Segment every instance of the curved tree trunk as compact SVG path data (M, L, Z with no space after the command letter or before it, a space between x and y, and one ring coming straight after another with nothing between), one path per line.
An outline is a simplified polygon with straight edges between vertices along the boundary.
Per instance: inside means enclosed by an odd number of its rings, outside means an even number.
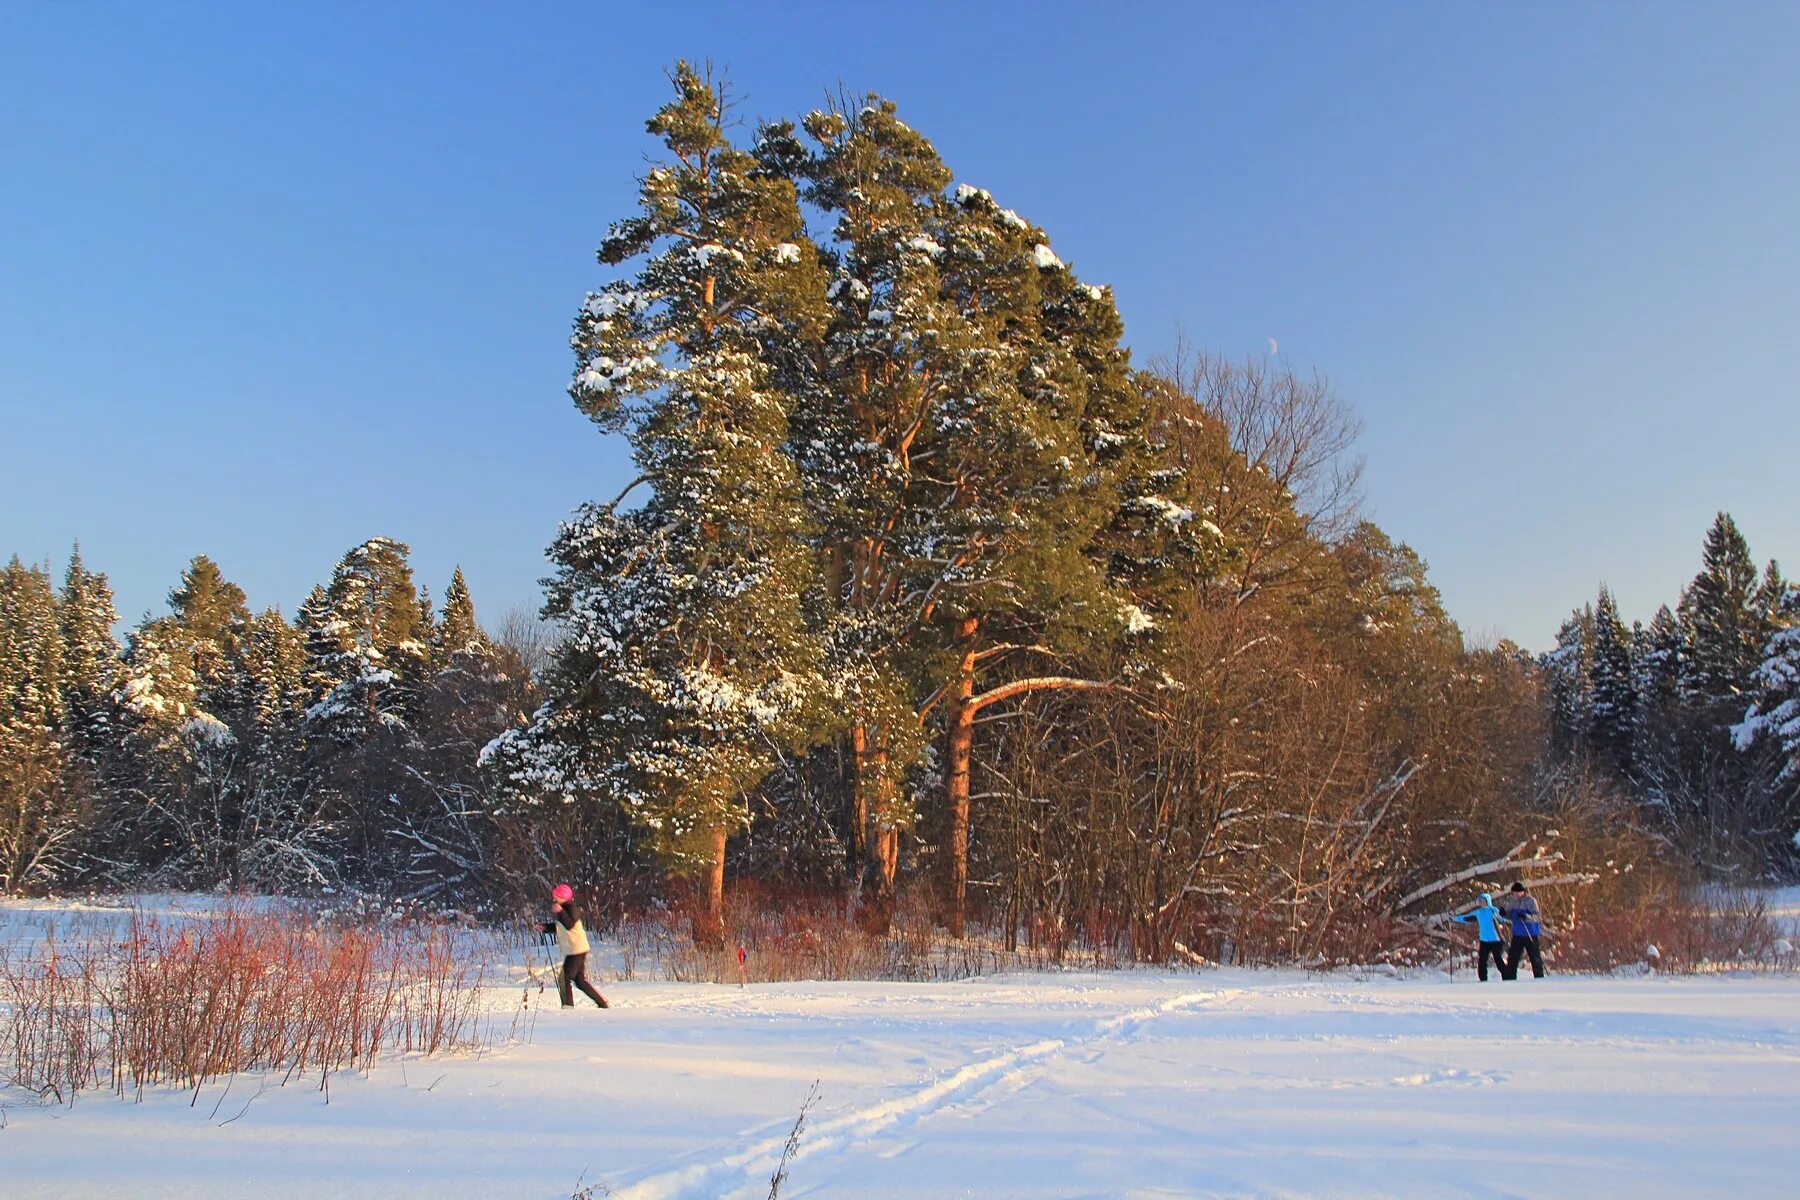
M984 655L979 643L980 619L966 616L958 622L958 639L963 648L953 689L949 694L952 704L947 750L946 794L948 859L942 920L954 938L965 937L970 821L970 780L975 719L981 710L989 705L1032 692L1061 689L1107 690L1117 686L1112 682L1067 676L1042 676L1017 679L997 685L977 695L975 688L977 668Z
M945 898L945 921L951 936L959 939L965 936L970 785L974 722L977 708L974 698L976 659L975 639L979 626L977 618L964 617L959 624L958 636L965 646L954 693L947 752L947 789L949 860L947 890Z

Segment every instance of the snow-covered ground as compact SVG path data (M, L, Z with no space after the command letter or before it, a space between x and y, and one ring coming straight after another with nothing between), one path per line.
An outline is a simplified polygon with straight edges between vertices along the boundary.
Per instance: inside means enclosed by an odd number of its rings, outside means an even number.
M474 1058L415 1060L332 1080L328 1098L312 1080L262 1089L253 1077L192 1094L163 1092L140 1104L87 1095L71 1109L10 1103L0 1135L0 1195L12 1197L568 1197L581 1184L621 1198L764 1196L788 1131L815 1079L819 1087L783 1197L1570 1196L1790 1196L1800 1175L1800 980L1790 975L1620 978L1562 977L1480 986L1466 973L1400 979L1221 970L995 977L958 983L803 983L739 987L602 981L616 1008L542 1012L530 1043ZM492 991L497 1015L538 996L528 981Z

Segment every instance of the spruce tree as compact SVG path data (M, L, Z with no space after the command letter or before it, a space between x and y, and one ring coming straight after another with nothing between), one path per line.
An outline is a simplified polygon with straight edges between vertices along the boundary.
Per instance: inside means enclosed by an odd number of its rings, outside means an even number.
M1592 659L1589 665L1587 731L1589 743L1594 752L1625 776L1631 771L1638 710L1630 637L1618 613L1616 603L1609 589L1602 585L1594 611Z
M419 623L415 638L422 648L419 652L422 669L429 670L435 666L435 654L440 642L438 624L428 585L421 584L418 590L417 603L419 614Z
M254 685L252 712L256 730L266 740L297 720L305 706L305 681L306 653L300 633L289 624L278 609L271 608L252 617L245 657L246 670Z
M1675 614L1666 604L1658 607L1649 624L1634 635L1634 655L1636 687L1645 713L1668 712L1679 699L1679 682L1682 675L1681 657L1686 638Z
M417 776L427 787L414 789L394 828L406 852L400 870L408 896L421 897L479 889L488 884L495 837L482 803L483 783L479 767L480 750L496 737L520 725L538 701L523 659L511 647L491 641L481 630L464 576L458 567L445 594L442 618L433 625L432 676L426 687L419 729Z
M240 824L236 831L233 866L237 882L273 889L311 887L334 882L339 877L337 825L340 816L329 787L319 787L318 758L309 764L305 753L304 716L310 702L305 676L308 661L303 636L277 609L270 608L252 616L243 657L248 699L239 736L243 744Z
M1695 718L1705 726L1720 731L1741 717L1751 678L1760 663L1769 630L1767 611L1759 602L1759 577L1747 543L1728 513L1719 512L1705 539L1701 568L1681 600L1681 622L1688 639L1682 658L1682 693Z
M434 659L444 661L457 652L484 645L487 640L476 619L474 606L462 570L458 565L446 591L440 620L434 628Z
M53 880L72 864L82 827L81 806L64 779L67 762L63 648L56 599L48 574L42 568L25 566L15 555L0 575L0 894Z
M1638 706L1637 735L1634 761L1640 764L1668 755L1669 744L1680 724L1680 682L1682 675L1681 660L1685 637L1675 613L1666 605L1661 605L1649 624L1634 631L1634 685Z
M115 883L178 885L184 841L177 814L190 781L196 739L187 736L190 722L209 730L214 720L199 707L192 657L180 632L166 616L147 619L127 634L110 723L114 736L114 751L105 767L105 813L94 854L101 869Z
M676 97L647 123L669 155L642 180L640 215L615 224L598 255L604 265L643 260L635 275L591 296L576 321L574 400L601 427L625 432L650 495L641 508L622 512L617 503L585 506L554 542L546 614L566 622L568 635L547 683L548 699L529 728L489 749L512 794L525 802L597 799L628 810L671 864L703 874L705 903L696 933L715 942L721 933L725 841L749 819L744 795L769 773L781 748L805 744L819 687L812 640L800 614L813 569L798 479L783 450L792 402L758 352L757 329L783 324L801 335L821 322L818 252L806 242L795 186L771 174L726 137L728 102L721 85L683 62L673 73Z
M385 879L396 849L391 838L396 811L406 808L408 793L419 781L409 768L419 746L417 725L427 679L429 652L419 596L408 559L409 546L378 536L348 551L339 561L328 584L310 594L301 611L306 663L302 673L310 701L301 722L310 786L329 802L326 810L343 837L341 867L370 884Z
M308 661L303 675L314 703L307 716L314 736L347 743L361 741L380 720L403 718L401 700L408 687L416 687L427 650L422 641L423 621L405 544L378 536L348 551L334 569L330 583L309 595L301 610L301 631Z
M1542 657L1541 665L1548 677L1553 749L1565 756L1585 751L1590 721L1592 694L1591 689L1595 642L1595 623L1592 605L1577 610L1559 627L1555 648Z
M1783 624L1789 601L1788 593L1790 586L1784 578L1776 561L1772 559L1766 565L1752 601L1753 607L1770 626L1779 626Z
M1753 677L1753 698L1741 722L1733 730L1739 748L1747 751L1766 743L1782 760L1776 774L1777 786L1800 787L1800 586L1789 585L1771 615L1776 628L1766 645L1763 659ZM1799 839L1800 828L1784 831ZM1800 840L1791 847L1800 854Z
M120 647L112 631L117 619L111 588L105 575L88 571L83 562L78 545L72 553L58 606L58 617L63 646L63 703L67 714L71 753L90 768L99 761L110 741L109 718L112 708L111 698L118 681Z
M55 595L45 570L37 566L26 567L15 554L0 577L5 603L3 633L6 651L6 673L3 680L16 728L33 728L54 736L60 734L66 712L63 695L65 673L64 650Z
M251 714L254 686L245 664L251 619L244 592L205 554L190 561L168 597L170 614L149 622L133 635L125 694L126 764L144 802L127 805L132 845L164 882L186 887L239 883L238 855L254 730Z
M303 651L302 683L309 704L323 697L335 686L336 655L341 644L331 626L332 620L323 583L310 589L298 608L294 628L301 640Z

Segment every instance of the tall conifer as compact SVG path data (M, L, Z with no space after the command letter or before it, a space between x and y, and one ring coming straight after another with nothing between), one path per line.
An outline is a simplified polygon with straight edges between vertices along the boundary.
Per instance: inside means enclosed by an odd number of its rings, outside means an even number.
M0 894L50 880L71 861L80 829L79 808L65 783L66 747L63 646L55 595L46 571L25 565L15 556L0 574Z
M118 618L107 576L87 570L77 545L71 556L57 610L63 646L63 700L68 718L72 754L90 765L98 761L108 743L112 693L117 686L120 648L112 630Z
M164 648L171 651L182 649L191 656L199 708L215 715L227 713L242 701L242 657L251 617L242 588L225 578L217 563L205 555L198 555L184 568L179 585L168 596L171 614L163 633Z
M1788 585L1772 616L1776 628L1765 648L1764 657L1753 678L1752 699L1742 721L1735 726L1734 733L1740 749L1749 750L1765 741L1782 760L1775 782L1782 786L1800 786L1800 586ZM1800 855L1800 827L1791 831L1794 851Z
M1681 604L1682 625L1688 639L1683 656L1682 692L1698 719L1719 729L1741 717L1751 677L1760 663L1769 628L1767 612L1759 603L1759 578L1746 541L1730 515L1720 511L1705 539L1701 569L1685 592Z
M1588 739L1594 751L1624 775L1631 769L1638 711L1631 643L1610 590L1602 585L1594 611L1592 659L1589 668Z
M1591 688L1595 640L1593 607L1586 604L1562 623L1558 630L1555 647L1543 656L1542 665L1548 675L1553 747L1562 754L1576 754L1586 747L1591 711L1592 692Z
M456 652L484 644L486 639L478 624L472 599L462 569L457 566L445 594L441 618L434 628L434 647L441 662Z
M826 292L831 320L814 347L769 343L765 353L796 381L793 449L821 536L834 678L842 686L857 782L854 830L862 835L875 892L892 889L898 831L911 821L913 805L900 787L938 717L947 722L948 918L960 930L966 874L968 774L975 714L988 705L1044 688L1099 686L1102 682L1068 670L1071 655L1101 640L1140 633L1155 626L1151 563L1178 561L1168 544L1207 529L1179 490L1178 471L1157 476L1143 395L1132 379L1110 293L1080 281L1049 247L1047 234L973 186L945 194L952 176L929 141L898 118L894 104L874 96L812 113L801 124L815 149L803 149L790 125L766 128L758 151L769 168L805 178L808 197L834 219L834 272Z
M758 352L756 330L769 323L803 333L821 322L818 253L805 238L795 187L731 144L726 134L728 101L719 83L683 62L672 75L677 96L647 123L669 155L642 180L640 215L616 224L598 254L604 265L643 259L636 275L590 297L576 323L574 401L603 427L625 431L650 496L639 510L590 504L563 528L551 552L556 568L545 612L567 623L568 636L547 684L549 700L528 729L491 749L515 796L566 800L594 797L622 805L673 864L702 873L706 903L699 934L719 937L725 840L749 819L744 794L768 775L780 747L803 744L819 687L812 640L801 613L813 570L798 479L783 449L792 402Z

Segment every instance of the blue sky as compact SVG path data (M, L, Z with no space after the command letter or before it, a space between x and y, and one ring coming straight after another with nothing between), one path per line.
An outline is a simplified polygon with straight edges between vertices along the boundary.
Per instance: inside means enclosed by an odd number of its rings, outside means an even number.
M608 277L591 256L609 220L628 213L650 144L641 123L666 95L665 66L681 55L728 65L748 117L798 115L839 84L889 94L957 172L1039 223L1083 278L1114 285L1139 360L1188 341L1232 354L1263 353L1273 337L1289 365L1324 372L1364 419L1368 514L1426 556L1451 613L1470 632L1545 647L1562 615L1608 581L1628 618L1645 618L1689 579L1714 511L1732 510L1757 553L1800 569L1800 507L1793 488L1800 369L1800 5L637 4L10 5L0 49L0 337L0 552L63 563L72 540L113 579L125 617L156 609L191 555L210 553L258 604L292 609L346 548L377 532L406 540L435 594L460 561L485 618L537 600L543 548L576 502L611 495L626 476L623 448L590 427L566 399L568 325L583 293Z

